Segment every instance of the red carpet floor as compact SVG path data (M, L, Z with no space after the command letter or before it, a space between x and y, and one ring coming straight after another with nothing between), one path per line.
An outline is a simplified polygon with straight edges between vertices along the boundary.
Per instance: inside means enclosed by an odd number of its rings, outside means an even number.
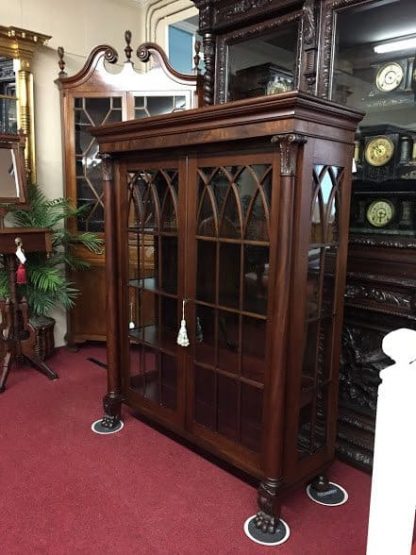
M255 554L278 553L282 555L364 555L365 550L371 478L367 475L339 462L335 462L328 477L344 486L350 495L348 503L339 507L329 508L312 503L302 490L287 497L281 514L292 528L289 542L277 547L265 547L254 544L243 534L243 522L256 511L256 493L253 487L133 417L124 409L125 426L121 433L109 436L96 435L90 429L91 423L102 416L101 399L105 391L105 370L86 359L91 356L103 360L103 350L98 347L85 347L75 354L60 349L48 363L60 375L60 379L52 382L31 368L13 369L9 377L7 390L0 398L0 551L3 555L22 554L154 555Z

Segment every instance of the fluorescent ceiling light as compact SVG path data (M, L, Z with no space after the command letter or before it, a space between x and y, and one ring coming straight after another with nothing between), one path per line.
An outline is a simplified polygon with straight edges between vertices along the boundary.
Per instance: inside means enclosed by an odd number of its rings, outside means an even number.
M412 37L414 38L402 39L398 40L381 44L374 46L374 52L379 54L404 50L412 48L416 48L416 37Z

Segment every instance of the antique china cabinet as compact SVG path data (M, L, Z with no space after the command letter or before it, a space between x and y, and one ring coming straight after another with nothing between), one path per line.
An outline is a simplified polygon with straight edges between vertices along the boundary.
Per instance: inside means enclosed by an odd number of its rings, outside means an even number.
M61 96L65 182L65 194L78 206L86 209L77 220L68 223L74 233L93 232L104 235L104 205L101 175L101 161L98 155L98 146L90 130L94 126L133 119L141 119L149 116L187 109L199 104L198 95L200 76L179 74L170 66L164 53L157 45L150 43L140 45L136 51L139 62L149 62L150 68L143 64L141 73L136 70L132 60L131 33L126 31L125 62L117 68L118 55L114 48L107 45L100 45L93 49L84 66L77 74L69 76L65 73L64 48L58 49L60 72L57 81ZM68 326L67 340L69 344L76 344L88 340L106 340L105 286L105 248L102 254L80 249L77 255L89 264L93 271L72 271L71 278L81 293L81 299L68 314L67 322ZM199 59L196 52L195 62L197 67Z
M190 111L99 127L91 130L97 141L104 164L108 305L108 392L104 400L105 416L101 424L110 429L118 424L122 403L259 479L259 506L263 520L269 524L280 514L280 492L321 474L334 458L339 359L346 263L351 173L354 133L362 113L295 91L276 95L251 98ZM180 346L176 340L181 320L186 324L188 340ZM149 255L155 261L151 273L147 265Z
M401 327L414 328L416 323L415 298L416 274L414 269L416 218L415 198L416 182L416 150L415 69L416 3L412 0L193 0L200 11L199 32L203 38L205 66L204 95L206 103L222 103L233 99L271 94L296 88L366 112L356 137L355 159L357 170L353 177L349 252L341 372L339 426L337 448L339 456L364 469L371 471L375 412L380 369L390 364L381 351L381 338L391 330ZM384 154L377 158L380 148Z

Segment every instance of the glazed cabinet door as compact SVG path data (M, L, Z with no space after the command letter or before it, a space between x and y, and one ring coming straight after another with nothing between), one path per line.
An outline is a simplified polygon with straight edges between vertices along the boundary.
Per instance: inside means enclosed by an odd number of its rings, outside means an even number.
M236 154L226 156L211 156L194 161L194 177L190 184L190 197L188 203L187 274L190 328L190 348L188 352L188 429L224 454L232 461L256 474L259 470L262 438L263 402L267 359L266 339L270 309L269 285L271 277L272 240L271 235L272 205L272 189L275 172L273 154Z
M349 189L350 169L350 159L342 153L338 154L325 141L315 141L313 163L305 165L301 178L303 193L298 197L296 217L302 222L294 244L294 250L297 254L294 272L294 294L291 301L291 309L290 351L287 396L288 433L285 454L287 475L306 473L308 468L318 467L320 461L328 460L328 449L333 454L335 431L339 357L340 353L340 329L342 322L342 300L345 283L348 220L350 196Z
M140 406L143 411L168 419L170 423L183 421L183 396L178 393L183 390L183 373L181 369L181 354L176 343L180 302L183 296L182 273L180 261L183 256L180 242L183 235L183 216L180 208L181 198L178 161L129 166L121 180L127 185L122 210L124 223L119 231L121 240L128 243L126 259L121 261L127 287L123 288L123 308L122 321L123 329L128 329L128 344L129 360L124 362L123 389L129 403L133 406Z

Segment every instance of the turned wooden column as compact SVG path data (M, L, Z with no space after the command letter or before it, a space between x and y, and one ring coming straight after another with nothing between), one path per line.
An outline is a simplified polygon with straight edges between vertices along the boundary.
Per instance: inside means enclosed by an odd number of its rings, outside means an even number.
M306 142L306 138L299 134L285 133L273 137L272 142L277 145L280 155L280 174L279 209L278 215L279 231L276 247L277 256L275 289L277 302L274 311L274 338L270 354L274 367L281 370L269 372L269 382L266 386L265 412L270 416L265 424L264 461L264 472L266 479L261 482L258 491L258 505L260 510L257 515L256 526L264 531L274 532L280 516L281 504L278 494L282 486L283 472L284 425L285 373L285 364L287 345L288 311L289 307L294 194L296 174L296 166L299 147Z
M106 313L109 317L107 319L107 393L103 399L104 415L102 422L103 427L114 428L120 420L121 410L120 376L119 371L120 333L117 316L119 307L117 271L117 240L113 235L117 228L115 214L115 195L113 179L113 170L111 156L107 154L101 154L102 163L105 217L105 234L106 292Z

